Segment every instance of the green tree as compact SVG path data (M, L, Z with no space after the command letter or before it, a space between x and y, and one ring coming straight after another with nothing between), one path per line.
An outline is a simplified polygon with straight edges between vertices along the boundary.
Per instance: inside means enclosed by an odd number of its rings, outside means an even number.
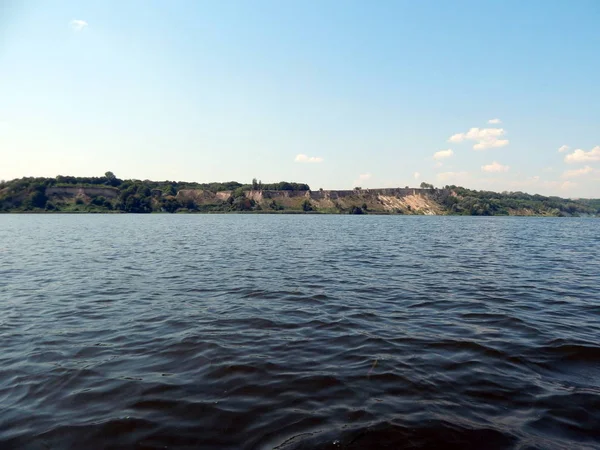
M197 206L196 202L192 199L191 198L187 200L185 204L186 208L191 211L197 210Z
M255 201L247 198L244 196L239 197L235 198L231 205L231 206L233 210L244 211L248 211L252 209L255 205Z
M104 206L105 201L106 203L106 198L102 196L96 196L98 197L94 197L91 201L92 204L99 206Z
M171 184L169 184L163 187L163 193L166 195L172 196L176 195L176 191L175 187Z
M242 197L245 197L245 192L242 186L232 191L231 196L235 199Z
M174 196L168 196L164 198L163 197L161 204L162 209L167 212L172 213L176 212L181 206L181 205L178 201Z
M119 186L121 184L122 180L120 180L116 177L114 173L108 170L105 174L106 183L105 184L115 187Z
M45 208L48 198L45 194L44 192L37 190L30 195L29 202L33 208Z

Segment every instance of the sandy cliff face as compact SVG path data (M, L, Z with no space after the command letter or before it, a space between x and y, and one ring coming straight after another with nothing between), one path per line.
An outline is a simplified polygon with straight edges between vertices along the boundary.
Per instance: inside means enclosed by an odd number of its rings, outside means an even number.
M355 207L366 207L367 212L414 214L422 214L431 215L444 213L443 208L429 196L430 190L398 188L394 189L349 190L291 191L251 190L244 193L245 197L257 203L262 209L266 210L283 208L287 210L301 210L307 200L314 211L334 212L346 212ZM232 193L231 191L213 192L204 190L184 189L177 192L177 200L182 201L192 200L199 205L221 204L228 200Z
M332 209L349 210L355 207L360 207L372 212L380 212L410 214L440 214L444 212L438 204L429 197L430 190L411 188L396 188L392 189L370 189L335 191L315 191L308 194L312 204L318 209Z
M442 212L440 205L423 194L415 194L400 197L379 195L378 198L383 205L386 211L394 211L399 209L406 213L410 213L411 212L429 215L441 214Z
M210 191L206 190L190 189L183 189L178 191L176 196L177 200L181 201L185 201L192 200L198 204L213 204L228 200L227 199L230 195L230 191L214 193Z

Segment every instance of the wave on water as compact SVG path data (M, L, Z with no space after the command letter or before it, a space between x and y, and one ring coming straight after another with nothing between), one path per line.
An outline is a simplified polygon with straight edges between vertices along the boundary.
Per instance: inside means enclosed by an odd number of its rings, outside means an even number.
M9 249L0 262L0 449L17 449L321 449L600 449L600 298L597 220L579 219L346 216L44 216L0 216L0 248Z

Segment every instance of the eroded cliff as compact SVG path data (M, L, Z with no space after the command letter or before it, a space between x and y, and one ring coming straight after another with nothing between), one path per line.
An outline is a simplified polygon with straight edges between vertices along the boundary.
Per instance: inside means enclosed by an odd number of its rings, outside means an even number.
M339 213L357 211L377 213L422 214L430 215L437 214L443 214L443 209L431 196L431 191L426 189L408 188L391 189L332 190L306 191L289 191L255 190L240 192L231 191L213 192L205 190L189 189L184 189L177 192L176 198L183 203L193 202L200 206L205 206L232 203L242 197L250 202L251 208L261 211L278 210L290 210Z

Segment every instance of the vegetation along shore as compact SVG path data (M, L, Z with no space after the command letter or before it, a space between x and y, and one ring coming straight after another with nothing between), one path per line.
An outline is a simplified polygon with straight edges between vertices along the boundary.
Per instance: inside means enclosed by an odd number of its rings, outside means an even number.
M109 171L103 176L97 177L58 176L54 178L23 178L0 182L0 212L55 212L188 213L236 212L271 213L393 214L416 215L469 215L486 216L509 215L536 216L600 216L600 199L568 199L516 192L502 192L478 191L452 185L439 188L427 183L421 183L420 187L369 189L356 188L352 190L311 190L307 184L290 182L263 183L254 179L249 185L233 181L205 183L171 181L121 180Z

